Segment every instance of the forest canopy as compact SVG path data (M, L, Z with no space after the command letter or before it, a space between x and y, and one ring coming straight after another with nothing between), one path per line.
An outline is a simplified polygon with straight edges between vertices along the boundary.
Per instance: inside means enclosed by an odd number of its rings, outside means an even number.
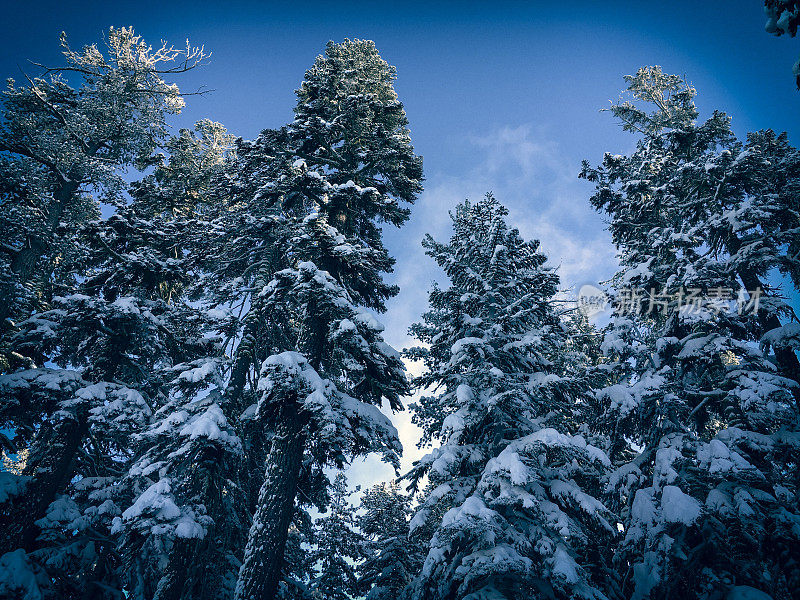
M395 88L397 73L369 39L330 41L309 67L296 90L292 121L244 140L208 117L176 132L172 122L200 90L181 91L182 78L206 64L210 53L201 46L151 45L129 27L109 28L100 42L75 50L62 33L60 65L32 64L38 74L7 80L0 123L0 597L13 599L254 600L525 600L533 598L608 600L688 598L755 600L800 598L800 322L775 280L800 291L800 153L783 133L763 129L738 138L722 110L702 119L690 81L650 65L622 78L623 94L605 111L630 137L630 152L589 158L574 175L594 188L584 201L604 217L618 259L617 271L598 291L608 318L600 319L579 299L565 297L557 267L560 250L526 238L501 198L492 193L447 207L449 238L424 237L424 253L441 272L409 330L413 346L392 348L380 319L400 290L390 277L398 260L384 243L388 230L405 226L424 187L423 162L412 143L413 125ZM364 489L351 486L346 475L355 459L377 455L397 476ZM402 443L392 414L409 409L425 454L408 469L401 469ZM767 3L774 34L796 34L795 8Z

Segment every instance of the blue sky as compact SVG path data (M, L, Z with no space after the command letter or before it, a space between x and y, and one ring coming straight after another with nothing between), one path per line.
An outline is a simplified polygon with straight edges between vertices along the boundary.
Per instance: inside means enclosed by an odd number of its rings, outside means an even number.
M387 231L387 244L399 261L394 278L402 290L383 317L387 340L399 348L409 344L406 328L425 309L426 289L437 273L418 246L425 231L444 239L448 234L448 210L464 197L477 198L490 190L511 209L511 218L526 236L539 238L552 263L559 265L565 286L600 281L613 273L614 255L602 218L588 206L591 185L577 179L581 158L597 164L605 151L622 154L632 149L635 137L622 132L607 113L599 113L624 87L622 76L650 63L661 65L666 72L682 74L697 88L701 118L717 108L731 114L737 135L765 127L788 132L793 145L800 144L800 93L795 90L791 68L800 53L800 39L776 38L765 33L762 3L758 0L575 2L305 2L301 3L189 2L18 2L4 7L0 33L0 72L16 78L28 59L57 63L59 32L66 31L73 46L94 42L109 25L131 25L152 44L164 39L181 45L186 38L214 53L208 65L176 81L188 92L204 84L215 92L188 100L187 108L174 124L183 127L205 117L224 123L233 134L252 139L263 128L280 126L291 119L295 88L328 39L359 38L374 39L383 57L398 68L397 92L406 106L415 149L424 156L426 187L408 225L399 231ZM363 482L392 474L372 461L356 464L353 479ZM418 454L413 447L414 432L406 414L395 418L407 448L405 464Z

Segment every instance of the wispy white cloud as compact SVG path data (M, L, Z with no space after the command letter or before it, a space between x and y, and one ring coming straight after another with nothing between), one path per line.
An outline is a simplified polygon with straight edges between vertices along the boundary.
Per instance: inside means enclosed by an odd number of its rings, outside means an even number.
M556 266L564 284L570 286L607 277L613 270L615 262L613 249L603 223L588 202L589 187L576 177L581 165L563 155L558 144L530 126L522 126L514 128L503 128L483 137L474 138L474 143L486 153L481 179L510 210L510 222L520 230L525 237L540 239L542 249L548 256L552 265Z

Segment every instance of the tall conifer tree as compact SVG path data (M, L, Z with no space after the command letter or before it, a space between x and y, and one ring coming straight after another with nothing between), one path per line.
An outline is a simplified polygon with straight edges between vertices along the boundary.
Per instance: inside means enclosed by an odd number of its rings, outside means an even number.
M411 523L413 528L423 525L442 501L452 507L435 527L428 554L412 595L417 599L484 598L529 598L539 594L561 598L604 598L604 547L615 535L614 519L599 499L600 480L610 462L603 451L587 441L588 430L581 427L581 413L587 411L587 385L582 372L586 365L581 355L568 349L566 327L551 304L559 280L535 242L528 242L506 224L507 210L490 195L479 202L460 204L452 215L454 232L447 245L426 237L424 245L451 281L447 288L434 287L430 294L430 311L411 330L428 347L412 349L408 356L424 360L426 370L415 384L435 391L414 407L414 419L423 428L423 441L439 440L442 444L415 465L409 476L415 481L426 474L433 486Z
M582 176L596 183L593 206L609 215L612 237L619 250L621 267L614 279L616 315L606 333L603 350L618 381L596 392L605 405L608 427L615 442L611 456L617 471L608 479L612 505L620 511L626 535L616 558L625 589L632 598L713 597L753 587L776 598L793 596L800 574L790 549L798 545L798 492L795 468L798 459L797 356L791 348L792 326L780 324L792 311L775 292L765 285L771 272L782 271L796 280L797 208L798 152L769 130L749 135L745 144L734 139L727 116L719 111L698 124L694 89L677 76L665 74L657 67L648 67L627 78L630 98L610 108L626 129L640 135L635 152L628 156L606 154L602 166L594 170L585 164Z
M413 154L404 111L393 89L394 69L381 59L372 41L346 40L340 44L330 44L308 72L299 90L295 122L279 131L265 132L248 152L246 168L260 176L242 189L272 212L266 221L272 237L281 241L281 261L263 263L261 286L251 305L253 359L262 361L256 401L245 411L261 431L271 432L270 444L252 441L267 448L265 476L258 497L237 591L237 598L273 598L283 569L283 552L299 486L310 480L325 487L324 465L342 466L351 456L376 451L393 464L400 449L393 426L375 407L385 400L396 410L407 387L400 357L381 339L382 326L363 307L383 311L384 301L398 291L383 282L382 275L391 270L393 261L381 243L380 222L402 225L408 217L407 205L421 189L421 159Z

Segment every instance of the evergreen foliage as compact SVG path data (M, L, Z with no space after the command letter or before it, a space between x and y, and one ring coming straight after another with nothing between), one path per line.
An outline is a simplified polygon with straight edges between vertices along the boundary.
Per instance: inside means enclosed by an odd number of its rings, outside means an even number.
M783 135L765 129L738 141L724 112L699 122L694 89L682 79L650 66L627 78L627 95L608 110L638 141L630 155L606 154L597 168L584 163L581 176L596 186L590 203L607 217L620 265L609 286L615 312L602 333L559 296L559 278L536 241L528 241L508 222L509 212L492 196L455 206L448 242L426 237L422 244L448 281L431 287L428 308L410 331L420 344L402 355L387 344L377 315L399 291L388 279L395 262L382 241L383 227L404 225L422 188L422 159L415 154L404 109L394 90L395 72L369 40L330 42L301 80L292 122L242 141L208 118L170 136L168 117L181 111L185 97L169 79L198 65L207 57L202 48L147 45L131 28L110 28L103 42L75 51L61 38L65 64L5 89L0 129L0 597L29 600L355 600L522 600L795 599L800 589L800 325L775 281L800 288L800 154ZM352 461L374 453L398 471L402 446L390 416L416 388L421 394L412 417L429 452L398 480L366 489L355 508L345 473ZM796 34L797 3L766 0L769 32ZM409 382L403 359L420 361L422 373Z
M419 547L409 539L409 521L412 511L410 497L401 493L397 481L390 484L377 484L365 492L362 498L360 507L363 512L358 521L360 529L367 539L366 547L367 557L359 568L359 589L370 600L393 600L403 597L406 590L421 566L424 555Z
M647 67L627 79L631 98L610 108L626 129L640 134L636 150L629 156L606 155L600 168L585 166L581 175L596 183L593 206L609 215L611 233L620 253L620 269L614 278L616 315L606 332L602 348L616 382L598 390L613 443L611 457L616 470L608 479L611 504L621 515L625 536L616 556L626 595L634 598L715 597L741 586L750 586L780 599L797 593L798 570L790 549L798 547L798 489L794 472L798 457L797 357L788 342L794 324L782 325L780 319L792 316L791 310L766 283L768 274L779 269L797 281L792 248L797 244L797 151L788 145L785 136L768 131L750 134L745 144L734 139L727 116L718 112L699 124L693 98L696 92L679 77L664 74L658 67ZM647 290L656 301L630 302L631 290Z
M604 598L603 563L595 558L615 535L614 518L599 498L600 481L610 463L603 450L587 441L588 431L581 428L581 413L588 414L584 356L567 348L568 331L551 304L559 280L534 242L527 242L504 221L508 211L489 194L483 201L460 204L452 215L454 234L447 245L426 237L424 245L451 282L444 290L435 285L430 294L431 309L411 331L427 346L412 349L408 356L423 360L427 370L415 383L438 392L415 405L415 420L423 430L423 442L437 440L442 444L415 465L409 476L414 483L426 474L433 486L411 522L412 530L428 520L434 507L443 501L452 507L435 526L429 552L413 590L413 598L527 598L540 593L557 597Z

